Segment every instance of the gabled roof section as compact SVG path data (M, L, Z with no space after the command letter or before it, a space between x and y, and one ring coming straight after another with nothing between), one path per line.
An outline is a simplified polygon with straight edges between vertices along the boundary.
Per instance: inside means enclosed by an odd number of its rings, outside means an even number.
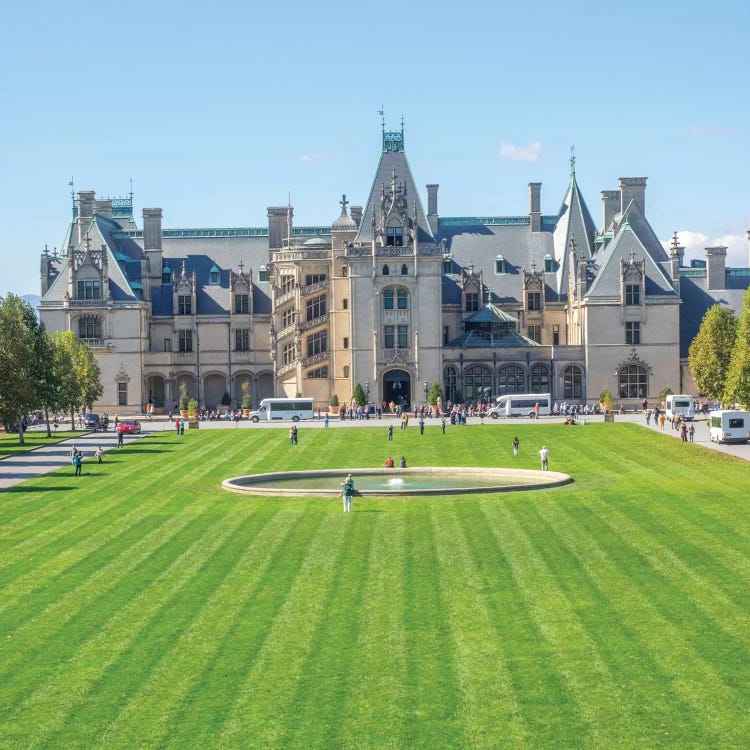
M645 216L642 209L637 201L632 200L628 205L623 213L619 218L617 229L619 229L626 221L630 228L638 237L641 243L655 261L660 263L669 261L668 255Z
M465 319L465 323L519 323L518 318L504 311L490 302L485 305L477 311Z
M384 133L384 146L373 183L360 224L358 233L355 238L354 243L367 243L373 240L372 226L373 211L378 222L381 216L381 197L383 189L388 190L392 183L394 173L399 184L403 185L406 204L406 213L409 218L413 218L415 200L416 207L418 234L418 242L434 242L435 239L426 218L415 182L403 148L386 148L387 144L385 136L390 134Z
M582 254L587 260L594 255L594 240L596 233L596 227L579 189L576 178L574 169L571 169L571 176L569 186L562 203L559 214L559 219L553 235L554 240L554 256L558 263L556 275L557 293L562 296L567 294L569 276L571 265L570 255L573 251L579 258ZM571 241L575 244L575 250L571 245Z

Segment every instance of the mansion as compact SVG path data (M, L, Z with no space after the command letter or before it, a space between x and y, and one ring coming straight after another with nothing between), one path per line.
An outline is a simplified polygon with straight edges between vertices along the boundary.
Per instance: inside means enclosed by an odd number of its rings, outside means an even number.
M601 219L597 227L581 194L572 158L569 183L558 212L542 214L541 183L529 183L529 214L516 216L453 217L438 213L438 184L426 185L426 211L407 161L403 130L382 133L382 148L372 188L363 207L341 199L338 219L318 226L294 226L292 206L269 207L267 227L164 229L161 208L143 208L141 229L136 224L132 199L97 199L93 191L78 192L61 252L42 253L40 315L48 331L72 330L91 347L101 368L104 393L96 409L141 414L149 401L168 412L183 393L213 409L228 400L235 408L247 393L256 408L263 397L304 395L325 410L333 394L347 404L359 382L372 402L423 403L434 381L442 386L445 401L476 402L508 393L551 392L554 401L597 402L601 391L609 388L618 404L635 405L657 399L661 388L690 393L696 391L687 362L688 348L707 309L718 301L739 312L750 269L726 268L726 247L706 247L705 258L686 268L677 235L666 252L646 218L646 177L620 178L619 189L601 192Z

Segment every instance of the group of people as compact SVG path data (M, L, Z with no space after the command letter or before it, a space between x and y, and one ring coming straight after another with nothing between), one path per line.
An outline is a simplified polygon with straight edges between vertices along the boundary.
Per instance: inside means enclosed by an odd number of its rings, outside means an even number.
M394 460L391 456L387 456L385 463L385 468L395 468ZM407 468L406 458L402 455L399 462L399 468Z
M82 464L84 455L82 450L81 450L74 444L71 449L70 456L71 462L74 468L74 472L75 476L81 476L82 472ZM102 446L99 445L93 455L97 460L100 465L102 462L104 452Z
M549 450L547 446L543 445L539 452L541 464L541 469L545 471L549 469ZM520 442L519 438L515 436L512 442L512 450L514 456L518 456L519 452Z
M293 424L290 428L289 433L289 445L298 445L298 431L297 426Z

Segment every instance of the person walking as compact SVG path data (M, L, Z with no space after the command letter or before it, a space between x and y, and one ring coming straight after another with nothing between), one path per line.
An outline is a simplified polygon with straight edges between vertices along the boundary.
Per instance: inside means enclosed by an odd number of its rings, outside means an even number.
M693 443L694 441L695 428L694 424L691 423L688 429L689 441L689 442Z
M663 412L659 414L659 426L661 431L664 431L665 420L665 416Z
M294 445L294 426L291 426L289 432L289 445Z
M348 474L345 481L342 485L342 493L344 512L351 512L352 500L354 493L354 481L351 474Z
M512 440L513 455L517 457L518 453L520 442L518 437L517 436Z
M96 449L95 455L98 460L98 463L101 464L102 462L103 457L104 453L102 448L100 444Z
M549 451L546 445L543 445L542 449L539 452L540 457L541 461L541 466L542 470L548 470Z
M389 423L388 430L388 441L392 441L393 439L393 425Z
M82 457L80 451L76 451L75 455L73 457L72 461L75 468L75 476L80 476L82 467Z
M184 436L185 425L185 421L184 418L180 418L179 423L179 432L180 436Z
M118 430L117 434L118 440L118 444L117 442L118 447L123 447L124 441L124 433L122 430Z
M445 418L442 418L441 420L441 424L442 434L445 434L446 432L446 422Z
M324 418L324 428L328 428L329 426L329 417L327 412Z
M298 429L296 425L293 425L292 428L293 439L294 445L298 445Z
M424 428L425 424L424 419L420 417L419 422L418 421L419 427L420 435L424 435Z

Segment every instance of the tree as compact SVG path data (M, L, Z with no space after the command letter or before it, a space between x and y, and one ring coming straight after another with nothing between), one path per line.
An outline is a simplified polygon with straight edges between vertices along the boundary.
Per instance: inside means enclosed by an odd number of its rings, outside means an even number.
M37 358L44 355L42 343L44 331L32 306L14 294L8 294L5 299L0 298L0 418L7 429L17 429L19 434L19 443L24 444L24 417L34 409L40 406L40 394L39 377L43 370L42 363L38 362Z
M743 298L743 304L736 331L736 335L726 379L724 395L724 401L732 403L738 403L745 408L750 407L750 286L746 291Z
M352 397L352 402L358 406L366 406L367 401L366 397L365 392L360 382L358 382L355 387Z
M330 398L329 405L331 408L338 407L339 405L339 400L336 394L334 394L336 393L332 394Z
M432 406L436 406L439 398L442 398L443 393L442 389L438 383L434 382L429 392L428 397L428 403Z
M699 330L689 348L689 361L695 382L700 392L710 398L719 400L724 394L726 377L736 336L737 320L731 309L717 304L708 309L704 317Z

